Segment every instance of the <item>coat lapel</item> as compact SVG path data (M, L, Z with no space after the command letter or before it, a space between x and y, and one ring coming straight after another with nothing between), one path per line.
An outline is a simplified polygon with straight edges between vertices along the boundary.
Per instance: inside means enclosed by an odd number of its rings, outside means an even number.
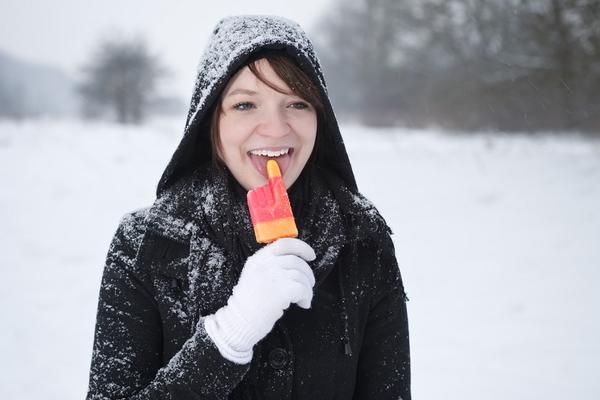
M172 275L178 277L186 277L185 291L189 315L193 317L192 322L197 322L200 316L211 314L224 305L231 294L234 285L238 279L223 249L211 240L197 220L191 218L194 202L189 203L189 197L175 191L167 191L159 198L155 202L149 211L146 220L148 230L164 239L184 243L189 249L186 260L176 263L166 263L154 267L160 269L177 269L177 271L168 271Z
M187 280L185 293L189 311L194 323L199 317L213 313L225 304L239 278L242 265L232 265L239 255L229 254L220 241L225 240L224 232L238 226L250 232L251 228L248 216L231 221L226 219L224 207L233 207L222 176L193 175L187 179L183 179L161 194L149 211L146 220L148 229L166 239L186 244L190 249L185 261L169 265L169 268L178 268L174 273L178 276L185 276ZM310 263L316 278L316 289L323 283L335 265L347 238L342 221L343 216L335 198L322 184L317 184L314 205L301 221L299 238L307 242L316 251L317 259ZM255 251L259 246L255 244L255 248L249 250ZM237 261L243 264L243 259Z

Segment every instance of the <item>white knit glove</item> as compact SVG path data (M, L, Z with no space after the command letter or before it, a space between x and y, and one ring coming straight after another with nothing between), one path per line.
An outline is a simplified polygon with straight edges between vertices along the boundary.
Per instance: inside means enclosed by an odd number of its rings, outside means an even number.
M251 360L253 346L271 331L275 323L292 303L296 303L301 307L306 309L310 308L315 280L314 275L307 262L315 259L315 253L309 245L299 239L289 238L282 238L262 248L247 259L238 282L226 305L204 319L204 326L206 331L224 357L239 364L245 364Z

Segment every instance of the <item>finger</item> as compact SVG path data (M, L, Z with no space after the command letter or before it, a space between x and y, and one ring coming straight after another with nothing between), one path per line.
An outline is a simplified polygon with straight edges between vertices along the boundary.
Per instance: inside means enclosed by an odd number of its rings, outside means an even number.
M279 269L285 270L291 272L303 275L305 281L309 283L312 288L315 283L315 279L314 274L312 270L308 264L302 259L296 256L292 255L285 256L279 256Z
M306 309L310 309L311 307L311 303L312 297L311 295L311 299L303 299L299 300L296 304L300 307Z
M298 270L294 268L289 269L280 269L277 279L281 281L295 282L306 286L310 288L314 287L314 277L306 274L306 272Z
M296 303L303 308L309 308L313 296L313 292L311 287L297 283L290 286L290 303Z
M274 255L295 255L302 258L306 261L313 261L316 257L314 250L305 242L299 239L293 238L283 238L277 240L263 249Z

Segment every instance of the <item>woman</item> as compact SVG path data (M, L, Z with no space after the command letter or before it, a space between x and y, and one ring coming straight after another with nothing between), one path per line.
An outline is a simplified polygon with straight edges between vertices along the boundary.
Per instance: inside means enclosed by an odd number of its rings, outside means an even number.
M410 375L406 299L387 225L374 207L359 194L313 47L298 24L277 17L229 17L218 23L201 62L184 135L159 183L154 206L125 215L110 246L100 294L88 399L351 399L410 399ZM266 184L265 162L272 157L279 163L298 226L299 238L278 240L264 247L255 242L246 201L247 190Z

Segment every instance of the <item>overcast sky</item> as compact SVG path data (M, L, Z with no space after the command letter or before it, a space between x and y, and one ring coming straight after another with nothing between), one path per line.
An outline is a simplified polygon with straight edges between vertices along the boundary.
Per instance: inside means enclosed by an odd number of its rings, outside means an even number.
M309 33L320 15L325 12L333 0L304 0L300 1L258 0L247 1L235 0L83 0L0 0L0 50L23 60L37 62L57 66L75 77L100 38L117 34L145 36L151 47L164 61L173 73L171 81L173 93L187 100L191 94L197 63L211 31L220 18L228 15L245 14L271 14L284 16L300 23Z

